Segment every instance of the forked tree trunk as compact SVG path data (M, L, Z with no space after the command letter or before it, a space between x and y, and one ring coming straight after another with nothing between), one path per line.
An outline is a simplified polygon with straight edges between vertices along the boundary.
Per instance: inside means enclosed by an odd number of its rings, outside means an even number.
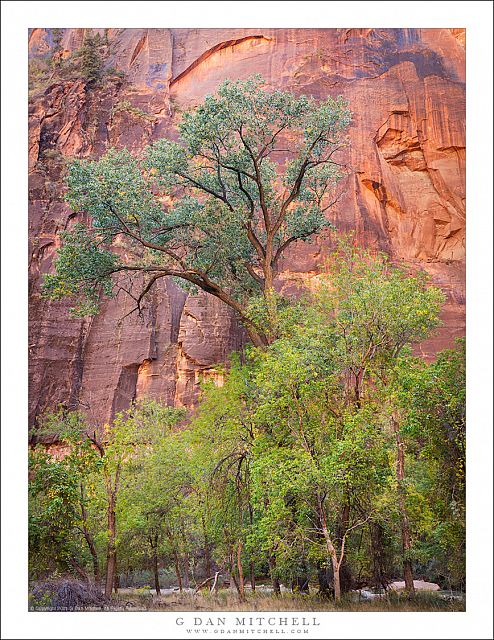
M240 600L244 599L243 591L244 587L243 582L243 571L241 574L239 571L239 578L238 580L235 574L238 569L238 548L236 544L230 548L230 550L227 564L228 568L224 569L226 574L230 577L230 582L233 583L238 595Z
M318 506L322 532L324 537L328 554L331 560L333 571L334 597L336 602L341 601L340 567L344 556L343 549L340 554L340 558L338 558L337 552L330 535L327 526L326 514L324 508L323 501L318 497Z

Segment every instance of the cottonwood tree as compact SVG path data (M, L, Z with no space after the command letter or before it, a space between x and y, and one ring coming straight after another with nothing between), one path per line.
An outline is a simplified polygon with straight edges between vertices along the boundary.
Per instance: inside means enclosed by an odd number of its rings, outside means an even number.
M61 409L56 412L43 416L36 433L37 437L44 436L55 437L66 453L58 457L54 456L40 443L29 451L29 563L33 573L53 562L59 567L73 571L88 582L89 576L85 568L86 560L84 550L85 545L90 555L94 580L100 582L100 565L95 537L96 527L91 515L95 492L94 487L98 470L98 457L88 439L79 437L86 424L83 415L77 412L68 413Z
M215 559L223 575L229 575L241 599L245 597L244 565L249 567L251 587L255 591L255 568L251 554L246 553L246 539L254 524L251 497L250 469L252 444L254 439L254 428L252 408L252 397L249 393L249 371L234 358L232 368L223 387L216 387L212 384L206 385L200 408L192 424L187 437L192 454L191 463L195 477L195 492L199 511L202 507L205 518L207 537L215 545Z
M383 406L389 409L388 426L395 442L397 498L402 538L404 575L407 591L414 592L412 561L410 555L412 544L406 501L405 445L402 432L403 416L398 403L393 396L393 371L406 348L428 337L440 323L439 313L445 297L440 290L430 285L427 275L423 273L412 275L402 268L391 265L387 255L361 250L345 239L327 265L328 276L321 277L323 285L315 299L316 316L311 323L315 332L324 331L324 325L334 328L334 353L338 360L345 410L360 411L370 402L375 401L376 391L380 390Z
M308 299L279 309L278 327L282 333L266 350L253 350L250 375L244 370L244 391L228 398L231 420L226 419L225 387L216 391L217 404L202 409L202 421L214 428L215 447L220 451L222 425L229 426L232 443L226 450L232 461L243 451L248 452L250 493L254 508L254 526L250 531L250 549L263 550L267 559L273 558L285 575L297 575L297 560L304 556L333 567L335 599L341 598L340 574L354 533L378 518L379 495L391 481L390 459L396 466L393 499L402 535L404 569L408 589L413 590L410 556L411 544L405 466L405 445L402 432L403 425L393 383L393 371L404 349L409 345L427 337L438 323L438 314L444 297L421 273L415 276L391 265L386 256L359 249L348 240L343 240L328 265L328 275L319 277L319 286ZM219 410L222 414L221 424L214 423ZM233 369L230 375L239 378L239 372Z
M105 586L105 595L110 598L117 574L118 524L118 499L122 492L122 486L124 478L135 473L136 458L144 454L177 422L183 417L183 410L162 406L152 400L141 400L115 416L112 425L104 425L103 432L86 431L85 435L100 455L101 471L106 499L107 533L107 552Z
M140 435L144 431L147 435L147 444L133 453L133 468L127 472L120 496L119 516L125 530L126 539L136 548L144 551L144 555L150 563L153 574L156 593L160 594L159 573L160 558L166 555L172 555L180 591L183 581L188 588L188 573L190 540L195 530L187 509L187 497L191 483L187 460L187 453L181 439L182 433L176 429L177 420L184 418L185 410L162 407L156 402L146 402L146 415L139 428Z
M279 568L296 575L300 559L304 557L320 568L330 566L332 570L335 600L341 599L341 570L347 555L349 537L372 518L372 509L363 509L362 504L369 505L388 471L388 464L385 445L373 412L368 406L356 412L345 410L342 405L338 363L334 351L327 348L335 338L329 330L326 336L300 336L276 341L268 353L262 356L255 375L259 396L256 418L258 435L254 447L252 469L254 503L260 515L253 541L258 547L271 550ZM328 588L320 578L321 592ZM344 519L339 515L348 508Z
M417 537L422 544L422 550L456 586L462 586L465 561L465 477L466 455L466 404L465 399L466 375L465 340L458 340L454 348L439 353L435 361L428 364L419 358L408 357L401 360L395 370L392 385L401 416L401 437L404 447L413 453L414 475L407 481L416 498L426 502L413 510L425 520L424 514L428 514L428 520ZM415 522L412 518L411 526L420 529Z
M283 254L296 241L309 241L330 226L326 213L336 199L335 188L344 172L337 160L337 151L346 144L345 132L350 122L350 111L342 96L317 103L313 98L268 89L259 75L244 82L223 81L215 95L208 95L198 108L184 114L179 126L179 142L163 138L145 149L138 158L126 150L111 149L97 161L76 160L69 169L67 199L74 212L86 212L91 218L91 225L78 224L62 235L63 244L55 261L55 273L45 277L44 292L55 300L68 295L77 298L76 312L83 315L96 312L100 294L114 295L123 288L134 298L139 312L144 298L159 278L170 276L192 291L199 289L218 298L235 311L255 346L266 346L272 338L267 327L257 326L250 316L247 302L254 294L262 297L271 317L275 313L274 286Z
M60 461L44 451L42 445L31 453L31 474L30 493L32 504L31 534L32 546L43 545L46 550L49 541L55 542L55 551L48 552L87 579L84 568L78 561L80 553L80 541L77 548L73 543L82 535L91 555L95 580L99 579L99 562L94 518L101 529L106 555L104 586L106 596L111 597L117 573L117 553L122 533L127 533L130 519L136 521L136 513L144 518L149 514L145 535L152 540L153 562L157 561L155 544L157 533L151 505L154 485L152 471L149 466L152 461L151 452L160 452L169 440L174 427L184 416L184 410L163 406L152 400L142 400L116 415L111 426L107 423L98 429L92 427L80 412L60 412L47 416L38 435L50 435L68 448ZM172 485L170 480L163 492L164 497L170 495ZM178 465L180 456L174 455ZM144 493L143 485L149 489ZM129 490L135 495L129 497Z

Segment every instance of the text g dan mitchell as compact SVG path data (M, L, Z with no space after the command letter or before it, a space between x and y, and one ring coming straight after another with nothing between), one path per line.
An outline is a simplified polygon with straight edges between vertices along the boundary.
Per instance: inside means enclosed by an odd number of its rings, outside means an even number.
M237 617L228 619L228 624L237 627L298 627L308 627L321 626L316 617L292 616L271 616L267 617L261 616L251 616L247 617ZM187 619L183 617L176 617L176 624L180 626L184 625L196 627L222 627L227 625L227 618L223 617L202 617L196 616Z

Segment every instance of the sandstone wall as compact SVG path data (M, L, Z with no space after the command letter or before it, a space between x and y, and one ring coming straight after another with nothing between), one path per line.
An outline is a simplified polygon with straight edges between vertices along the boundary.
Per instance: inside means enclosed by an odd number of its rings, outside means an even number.
M187 296L171 282L159 281L141 319L132 315L123 319L131 303L123 297L104 303L102 313L90 321L70 318L68 302L52 303L39 297L40 274L48 270L59 242L57 233L70 223L72 215L62 200L62 179L65 157L97 157L112 145L137 150L159 137L176 135L175 125L183 108L197 104L225 78L244 78L260 72L271 86L320 97L343 94L349 101L354 115L347 161L351 169L342 197L330 215L340 229L355 229L361 243L386 250L395 260L426 269L449 296L443 312L444 325L439 334L419 347L425 357L452 344L453 337L464 333L465 155L465 32L460 29L257 29L108 29L111 54L107 64L125 72L125 79L111 78L96 90L86 91L82 80L56 83L31 99L29 113L30 225L29 269L30 281L30 419L58 403L85 408L95 421L108 420L132 399L147 394L169 403L192 406L197 398L199 374L215 376L214 366L244 342L244 335L225 306L206 295ZM284 282L296 274L315 275L328 249L323 242L294 247L284 264ZM53 36L49 29L32 29L28 37L31 57L50 55ZM84 29L65 29L63 37L63 56L80 47L84 36ZM127 102L148 116L114 107Z

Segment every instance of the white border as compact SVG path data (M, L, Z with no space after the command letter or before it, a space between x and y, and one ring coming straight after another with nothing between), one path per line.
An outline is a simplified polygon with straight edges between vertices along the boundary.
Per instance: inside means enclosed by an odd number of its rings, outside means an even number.
M468 242L467 284L468 314L468 592L467 613L446 614L414 613L360 613L316 614L326 623L320 634L312 633L309 637L358 638L491 638L492 594L492 428L492 16L492 2L37 2L3 1L2 6L2 352L2 495L2 588L2 638L151 638L186 637L174 623L176 615L160 613L137 614L97 613L27 613L26 518L27 348L27 280L26 276L27 238L27 27L139 27L153 25L172 27L293 27L467 27Z

